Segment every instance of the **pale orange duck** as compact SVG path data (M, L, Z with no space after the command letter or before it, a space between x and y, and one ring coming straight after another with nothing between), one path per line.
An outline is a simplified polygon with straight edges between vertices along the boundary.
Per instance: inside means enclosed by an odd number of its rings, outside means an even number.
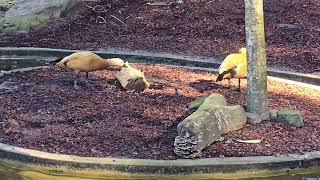
M86 51L79 51L81 52L76 52L72 54L61 59L58 59L50 62L49 64L58 66L65 69L69 69L75 72L76 76L75 80L74 81L74 89L79 90L80 88L77 83L79 74L81 72L85 72L86 74L86 79L88 84L88 73L91 72L99 70L107 69L114 66L121 67L125 66L125 64L123 60L119 58L104 59L96 54L92 52Z

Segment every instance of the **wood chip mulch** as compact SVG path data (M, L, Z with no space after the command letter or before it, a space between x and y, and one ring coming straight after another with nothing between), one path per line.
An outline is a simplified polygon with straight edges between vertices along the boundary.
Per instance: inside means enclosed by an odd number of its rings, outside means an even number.
M17 90L10 92L0 91L0 142L27 148L50 152L84 156L107 157L105 156L156 159L176 159L173 149L173 142L177 134L176 129L177 124L190 114L187 108L187 104L199 96L208 95L215 92L225 95L229 104L245 104L246 90L246 80L242 84L242 93L229 89L227 81L217 83L213 81L216 75L204 71L156 65L147 65L135 64L134 66L144 71L147 78L152 83L151 88L142 93L128 92L115 87L113 79L113 72L105 70L91 73L90 78L92 82L90 86L86 86L83 79L80 84L83 88L79 91L75 91L72 86L74 76L73 72L56 69L44 69L30 72L18 73L0 77L0 85L4 82L16 82L19 86ZM305 127L301 128L291 127L285 124L273 121L267 121L257 125L247 125L242 129L225 135L224 140L213 144L203 152L203 157L251 156L262 155L272 155L320 150L320 92L318 91L268 80L269 106L273 108L292 108L300 111L305 121ZM237 143L235 139L263 139L260 144L245 144ZM175 88L180 88L182 96L174 96ZM234 79L233 86L238 85Z

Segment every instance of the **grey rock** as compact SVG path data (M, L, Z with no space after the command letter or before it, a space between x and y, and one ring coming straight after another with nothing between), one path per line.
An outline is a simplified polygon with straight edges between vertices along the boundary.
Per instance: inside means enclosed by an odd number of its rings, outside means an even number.
M0 20L0 28L4 30L17 31L27 32L29 29L47 24L50 21L58 19L62 16L66 16L71 13L73 13L82 2L81 0L19 0L6 12L4 18Z
M246 114L247 118L247 122L251 124L257 124L262 122L262 120L261 116L255 113L251 113L247 112Z
M285 122L296 127L303 127L304 125L303 119L299 111L295 110L287 109L282 109L277 112L277 120L280 121Z
M274 109L271 109L269 110L270 116L272 119L276 119L277 118L277 114L278 110Z
M225 107L218 109L220 108L216 107L216 112L220 112L223 118L225 124L225 128L223 130L223 134L238 130L245 126L247 119L245 111L243 107L239 105L235 105L233 106L223 106Z
M269 110L265 112L260 114L254 113L246 112L247 120L248 123L253 124L257 124L263 122L261 121L269 120L270 118L270 112Z
M270 118L270 110L269 109L265 112L260 114L260 116L262 120L263 121L271 119Z
M193 158L201 156L201 151L208 146L214 142L220 139L221 135L225 134L231 131L237 130L241 128L245 125L247 119L245 113L244 109L239 105L235 106L209 106L208 103L204 109L201 105L198 110L193 113L180 123L177 128L178 134L176 138L174 143L175 147L174 151L179 157L184 158Z

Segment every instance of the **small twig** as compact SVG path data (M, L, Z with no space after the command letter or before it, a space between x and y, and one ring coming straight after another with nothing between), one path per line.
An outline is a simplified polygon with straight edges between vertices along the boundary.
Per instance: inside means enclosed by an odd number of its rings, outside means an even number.
M97 16L96 21L96 23L103 24L107 23L105 19L101 16ZM102 21L99 21L100 18Z
M101 12L107 12L107 11L104 6L98 5L97 5L93 7L89 5L85 4L84 5L93 11L98 13ZM96 10L99 8L100 8L100 10Z
M172 2L168 3L159 2L155 2L153 3L149 2L147 3L146 4L146 5L155 6L169 6L173 3Z
M91 9L92 9L94 8L86 4L84 4L85 6Z
M162 144L161 140L158 144L158 147L157 147L159 150Z
M113 15L109 15L120 22L124 25L125 23L115 16Z
M5 94L13 91L7 91L9 90L1 92L0 91L0 95Z
M68 29L69 33L71 30L71 26L68 20Z
M91 9L95 12L106 12L107 11L104 6L98 5L95 6ZM100 9L102 10L97 10L98 7L102 8Z

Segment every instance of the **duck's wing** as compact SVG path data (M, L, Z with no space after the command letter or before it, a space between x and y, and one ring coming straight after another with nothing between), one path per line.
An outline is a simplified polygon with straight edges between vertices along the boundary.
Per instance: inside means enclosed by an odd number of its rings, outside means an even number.
M233 68L238 65L240 61L241 61L243 57L242 58L241 54L231 54L227 56L219 67L219 74L220 74Z

